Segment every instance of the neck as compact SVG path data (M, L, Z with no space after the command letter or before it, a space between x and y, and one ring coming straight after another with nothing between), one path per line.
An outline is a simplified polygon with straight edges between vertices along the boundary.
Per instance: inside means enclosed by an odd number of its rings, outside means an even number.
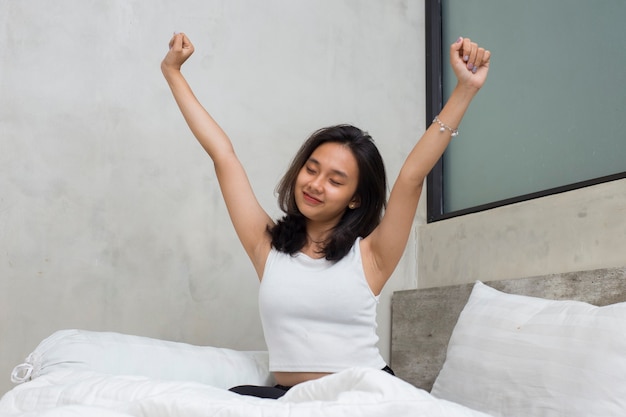
M320 255L323 255L325 246L330 236L330 231L326 229L313 229L308 226L306 233L307 241L304 248L302 248L303 252L312 257L320 257Z
M313 237L308 233L307 234L307 238L308 242L313 244L318 245L324 243L326 239L325 237L318 237L317 239Z
M306 230L307 241L314 244L322 244L328 241L331 235L332 231L332 227L322 226L315 227L310 224L308 224Z

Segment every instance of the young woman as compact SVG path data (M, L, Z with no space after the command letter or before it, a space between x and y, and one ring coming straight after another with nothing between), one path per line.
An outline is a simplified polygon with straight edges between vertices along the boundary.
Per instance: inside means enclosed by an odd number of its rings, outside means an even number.
M304 143L278 187L279 202L285 216L276 222L261 207L254 194L244 169L237 157L229 138L196 98L181 72L181 67L195 50L185 33L173 35L161 68L176 101L190 129L213 161L218 181L234 228L260 279L259 307L270 358L270 368L278 385L274 387L237 387L232 390L243 394L277 398L293 385L356 366L382 369L392 373L378 351L376 329L376 307L379 295L400 260L407 242L425 178L445 150L471 101L484 83L489 69L490 53L469 39L459 38L450 48L451 65L458 82L446 105L409 154L386 201L386 182L383 161L370 136L356 127L346 125L332 126L318 130Z

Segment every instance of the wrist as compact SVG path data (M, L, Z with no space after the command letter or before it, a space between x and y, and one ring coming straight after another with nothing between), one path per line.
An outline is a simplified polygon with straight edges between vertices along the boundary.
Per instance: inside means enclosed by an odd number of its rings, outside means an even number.
M446 105L455 108L462 109L462 113L467 109L476 95L478 91L476 88L469 86L461 84L457 84L448 99Z
M180 72L181 67L179 66L177 67L167 63L164 60L161 64L161 70L163 74L166 78L170 76Z
M478 92L480 88L464 83L458 82L453 90L452 95L456 95L460 97L458 98L465 99L471 101Z

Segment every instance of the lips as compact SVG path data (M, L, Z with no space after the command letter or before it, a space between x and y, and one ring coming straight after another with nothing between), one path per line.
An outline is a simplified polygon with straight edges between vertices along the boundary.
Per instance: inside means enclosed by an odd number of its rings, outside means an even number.
M308 203L313 205L317 205L322 203L322 201L316 198L305 192L303 192L303 197L304 201Z

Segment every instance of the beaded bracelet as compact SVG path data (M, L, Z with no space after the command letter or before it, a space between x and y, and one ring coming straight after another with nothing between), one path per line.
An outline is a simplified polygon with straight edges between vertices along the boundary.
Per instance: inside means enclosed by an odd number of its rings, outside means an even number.
M434 124L435 122L440 126L439 129L440 132L444 132L446 130L450 131L452 137L455 137L459 135L458 129L454 129L450 127L444 123L436 116L433 121Z

